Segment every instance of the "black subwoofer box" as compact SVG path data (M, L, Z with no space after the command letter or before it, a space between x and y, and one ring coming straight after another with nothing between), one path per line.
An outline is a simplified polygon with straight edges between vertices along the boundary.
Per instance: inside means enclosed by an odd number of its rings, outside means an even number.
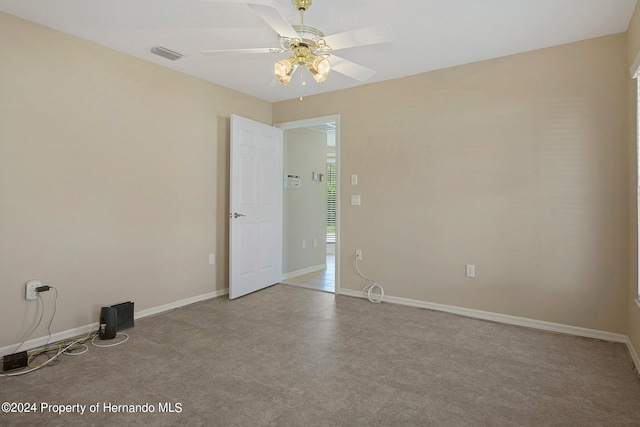
M117 331L119 331L130 328L134 326L134 302L126 302L118 304L111 306L111 307L116 309L117 313L117 322L116 327Z

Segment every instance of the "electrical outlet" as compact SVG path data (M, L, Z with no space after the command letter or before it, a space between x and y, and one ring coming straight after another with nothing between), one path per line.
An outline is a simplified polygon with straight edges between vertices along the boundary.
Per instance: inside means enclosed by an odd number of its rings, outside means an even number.
M356 259L357 260L362 260L362 251L360 249L356 249L355 253Z
M214 265L215 263L215 254L213 253L211 254L209 254L209 265Z
M25 296L26 300L36 300L38 296L38 293L36 289L37 288L43 285L42 284L41 282L37 280L31 280L25 283Z
M475 276L475 265L467 264L466 267L466 277L470 278L474 278Z

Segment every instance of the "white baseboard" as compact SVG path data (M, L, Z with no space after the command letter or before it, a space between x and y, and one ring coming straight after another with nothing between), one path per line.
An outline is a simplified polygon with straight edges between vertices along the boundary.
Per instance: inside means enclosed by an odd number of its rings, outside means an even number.
M198 302L214 298L228 294L228 288L185 299L139 311L134 313L134 319L139 319L151 316L182 307ZM20 351L33 349L44 345L48 342L55 342L78 336L87 334L98 327L98 323L96 322L91 324L52 334L50 338L47 336L37 338L27 341L20 347ZM0 356L14 353L16 348L21 343L14 344L0 348Z
M451 313L479 319L561 333L622 343L626 344L637 371L640 370L640 359L628 337L624 335L543 321L471 309L385 295L384 301L397 304L413 307L429 309ZM134 318L139 319L155 315L198 302L222 296L228 294L228 288L143 310L134 313ZM45 337L36 338L25 342L21 349L32 349L44 345L47 341L54 342L86 334L98 327L98 322L52 334L51 338ZM339 294L360 298L366 298L366 293L348 289L340 289ZM15 352L15 348L19 343L0 348L0 357Z
M629 338L625 335L561 324L508 315L434 303L423 301L397 297L389 296L385 294L384 301L407 306L422 308L451 313L473 318L492 321L500 323L520 326L542 330L610 341L624 343L630 345ZM341 289L339 294L343 295L363 298L367 298L366 293L347 289ZM629 348L635 363L639 367L637 355L633 357L632 347Z
M631 341L627 338L626 342L629 353L636 368L636 372L640 374L640 359L637 354Z
M228 294L229 290L226 288L224 289L201 295L177 301L159 306L139 311L134 313L134 319L138 319L151 316L182 307L199 302Z
M289 279L314 272L323 270L327 268L327 264L320 264L322 265L318 265L303 269L288 273L283 274L282 280L285 280Z
M69 338L88 334L93 330L98 328L98 322L91 324L52 334L50 338L47 336L37 338L26 341L23 345L21 345L18 351L25 351L43 346L49 342L55 342ZM21 343L17 343L0 348L0 356L16 353L17 347Z

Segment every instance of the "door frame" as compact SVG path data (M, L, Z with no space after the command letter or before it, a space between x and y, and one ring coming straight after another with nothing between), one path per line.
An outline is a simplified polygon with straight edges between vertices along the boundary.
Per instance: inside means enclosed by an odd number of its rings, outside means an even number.
M340 221L341 212L340 199L341 178L340 165L340 114L332 115L292 121L279 123L272 125L284 131L294 129L324 124L328 122L334 122L336 126L336 131L335 135L336 141L335 155L336 169L336 215L335 260L335 287L334 294L340 294L340 234L341 230ZM284 163L284 148L282 151L283 161Z

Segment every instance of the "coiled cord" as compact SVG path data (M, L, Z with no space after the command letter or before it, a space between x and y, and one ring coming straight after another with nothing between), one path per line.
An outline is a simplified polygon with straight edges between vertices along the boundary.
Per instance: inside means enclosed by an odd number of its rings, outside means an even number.
M355 268L359 275L363 278L372 282L363 288L363 292L366 292L370 302L375 303L379 303L383 301L384 297L384 290L382 286L376 281L364 275L360 270L357 257L355 257ZM374 289L379 289L378 293L375 293Z

